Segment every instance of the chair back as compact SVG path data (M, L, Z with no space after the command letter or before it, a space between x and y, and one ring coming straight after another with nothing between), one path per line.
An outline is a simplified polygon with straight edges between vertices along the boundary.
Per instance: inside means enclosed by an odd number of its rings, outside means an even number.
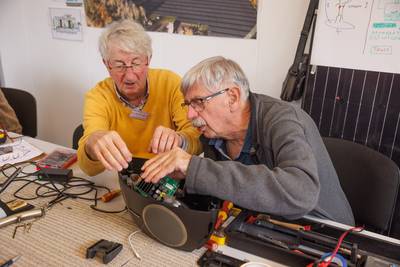
M19 121L22 127L22 134L28 136L33 137L37 137L37 107L35 97L30 93L26 91L19 89L11 88L7 88L1 87L2 90L6 98L10 105L14 110Z
M72 148L74 149L78 149L78 143L83 134L84 130L82 124L81 124L77 126L73 133Z
M323 139L337 173L344 192L352 208L355 219L357 225L364 225L367 229L384 234L389 234L390 230L397 198L400 181L400 174L398 166L389 158L382 154L366 146L346 140L334 138L324 137Z

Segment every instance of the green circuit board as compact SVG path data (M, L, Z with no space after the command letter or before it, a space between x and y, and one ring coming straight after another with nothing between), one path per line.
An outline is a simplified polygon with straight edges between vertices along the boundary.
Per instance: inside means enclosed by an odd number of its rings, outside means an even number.
M167 176L164 176L158 183L154 184L152 183L148 183L143 180L138 181L134 186L134 190L141 194L142 196L147 197L151 197L157 200L162 200L166 196L172 197L175 193L179 186L179 182Z

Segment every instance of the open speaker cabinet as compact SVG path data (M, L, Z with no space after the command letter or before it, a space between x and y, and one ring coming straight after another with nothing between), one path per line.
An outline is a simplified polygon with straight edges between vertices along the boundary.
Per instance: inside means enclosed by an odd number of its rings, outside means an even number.
M122 193L128 210L136 224L149 236L170 247L177 248L186 251L192 251L202 246L209 238L214 228L220 206L220 201L215 198L201 195L187 194L176 199L182 204L178 207L171 204L148 197L143 196L132 188L127 181L132 173L140 174L140 169L146 160L138 158L134 158L128 168L119 173L119 180Z

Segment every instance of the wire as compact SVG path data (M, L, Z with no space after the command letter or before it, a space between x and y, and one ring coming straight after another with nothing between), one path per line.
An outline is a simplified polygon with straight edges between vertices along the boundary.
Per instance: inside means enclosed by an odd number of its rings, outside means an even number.
M100 198L98 196L99 190L108 192L112 192L108 187L97 185L93 182L80 177L71 177L68 182L61 183L59 182L55 182L45 173L40 172L40 169L32 172L24 171L25 168L32 165L38 168L37 163L30 161L32 162L27 162L15 164L5 164L0 169L0 171L7 179L11 176L5 172L10 169L14 172L19 168L22 170L10 183L19 182L26 182L13 193L14 198L25 200L34 200L40 198L53 198L47 203L48 208L69 198L86 200L95 202L89 207L97 211L107 213L119 213L126 210L126 205L123 210L110 211L101 209L97 207L97 202ZM32 197L23 193L23 190L32 185L36 185L37 186ZM37 176L40 174L45 175L48 182L44 182ZM94 193L94 197L89 197L88 194ZM76 192L78 188L81 188L80 192ZM28 178L36 176L36 179ZM16 167L23 164L25 165L21 167Z
M105 213L118 213L123 212L128 209L127 208L125 205L124 209L115 211L110 211L97 208L97 202L100 198L96 197L98 196L98 192L96 188L95 192L94 205L90 205L91 208L97 211L99 211ZM111 192L108 188L106 189L110 192Z
M326 266L329 266L334 258L336 257L338 250L339 250L344 239L350 232L360 232L364 230L364 227L360 226L362 227L353 227L347 230L343 233L342 234L338 240L337 244L334 250L330 256L328 261L326 264Z
M137 230L135 231L129 235L128 240L128 241L133 252L136 258L139 258L137 259L141 260L141 257L140 256L133 246L131 238L136 234L140 232L141 232L141 230Z

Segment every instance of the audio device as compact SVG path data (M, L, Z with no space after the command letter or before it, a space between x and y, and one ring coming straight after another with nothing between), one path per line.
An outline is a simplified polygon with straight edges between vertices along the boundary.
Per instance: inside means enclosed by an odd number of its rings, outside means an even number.
M119 180L122 193L128 210L136 224L149 236L168 246L186 251L191 251L201 247L209 238L214 228L221 202L220 200L210 196L191 194L186 193L183 188L183 181L179 182L168 176L164 177L156 184L150 183L146 183L140 176L142 166L146 160L141 158L133 158L127 169L122 170L119 174Z

